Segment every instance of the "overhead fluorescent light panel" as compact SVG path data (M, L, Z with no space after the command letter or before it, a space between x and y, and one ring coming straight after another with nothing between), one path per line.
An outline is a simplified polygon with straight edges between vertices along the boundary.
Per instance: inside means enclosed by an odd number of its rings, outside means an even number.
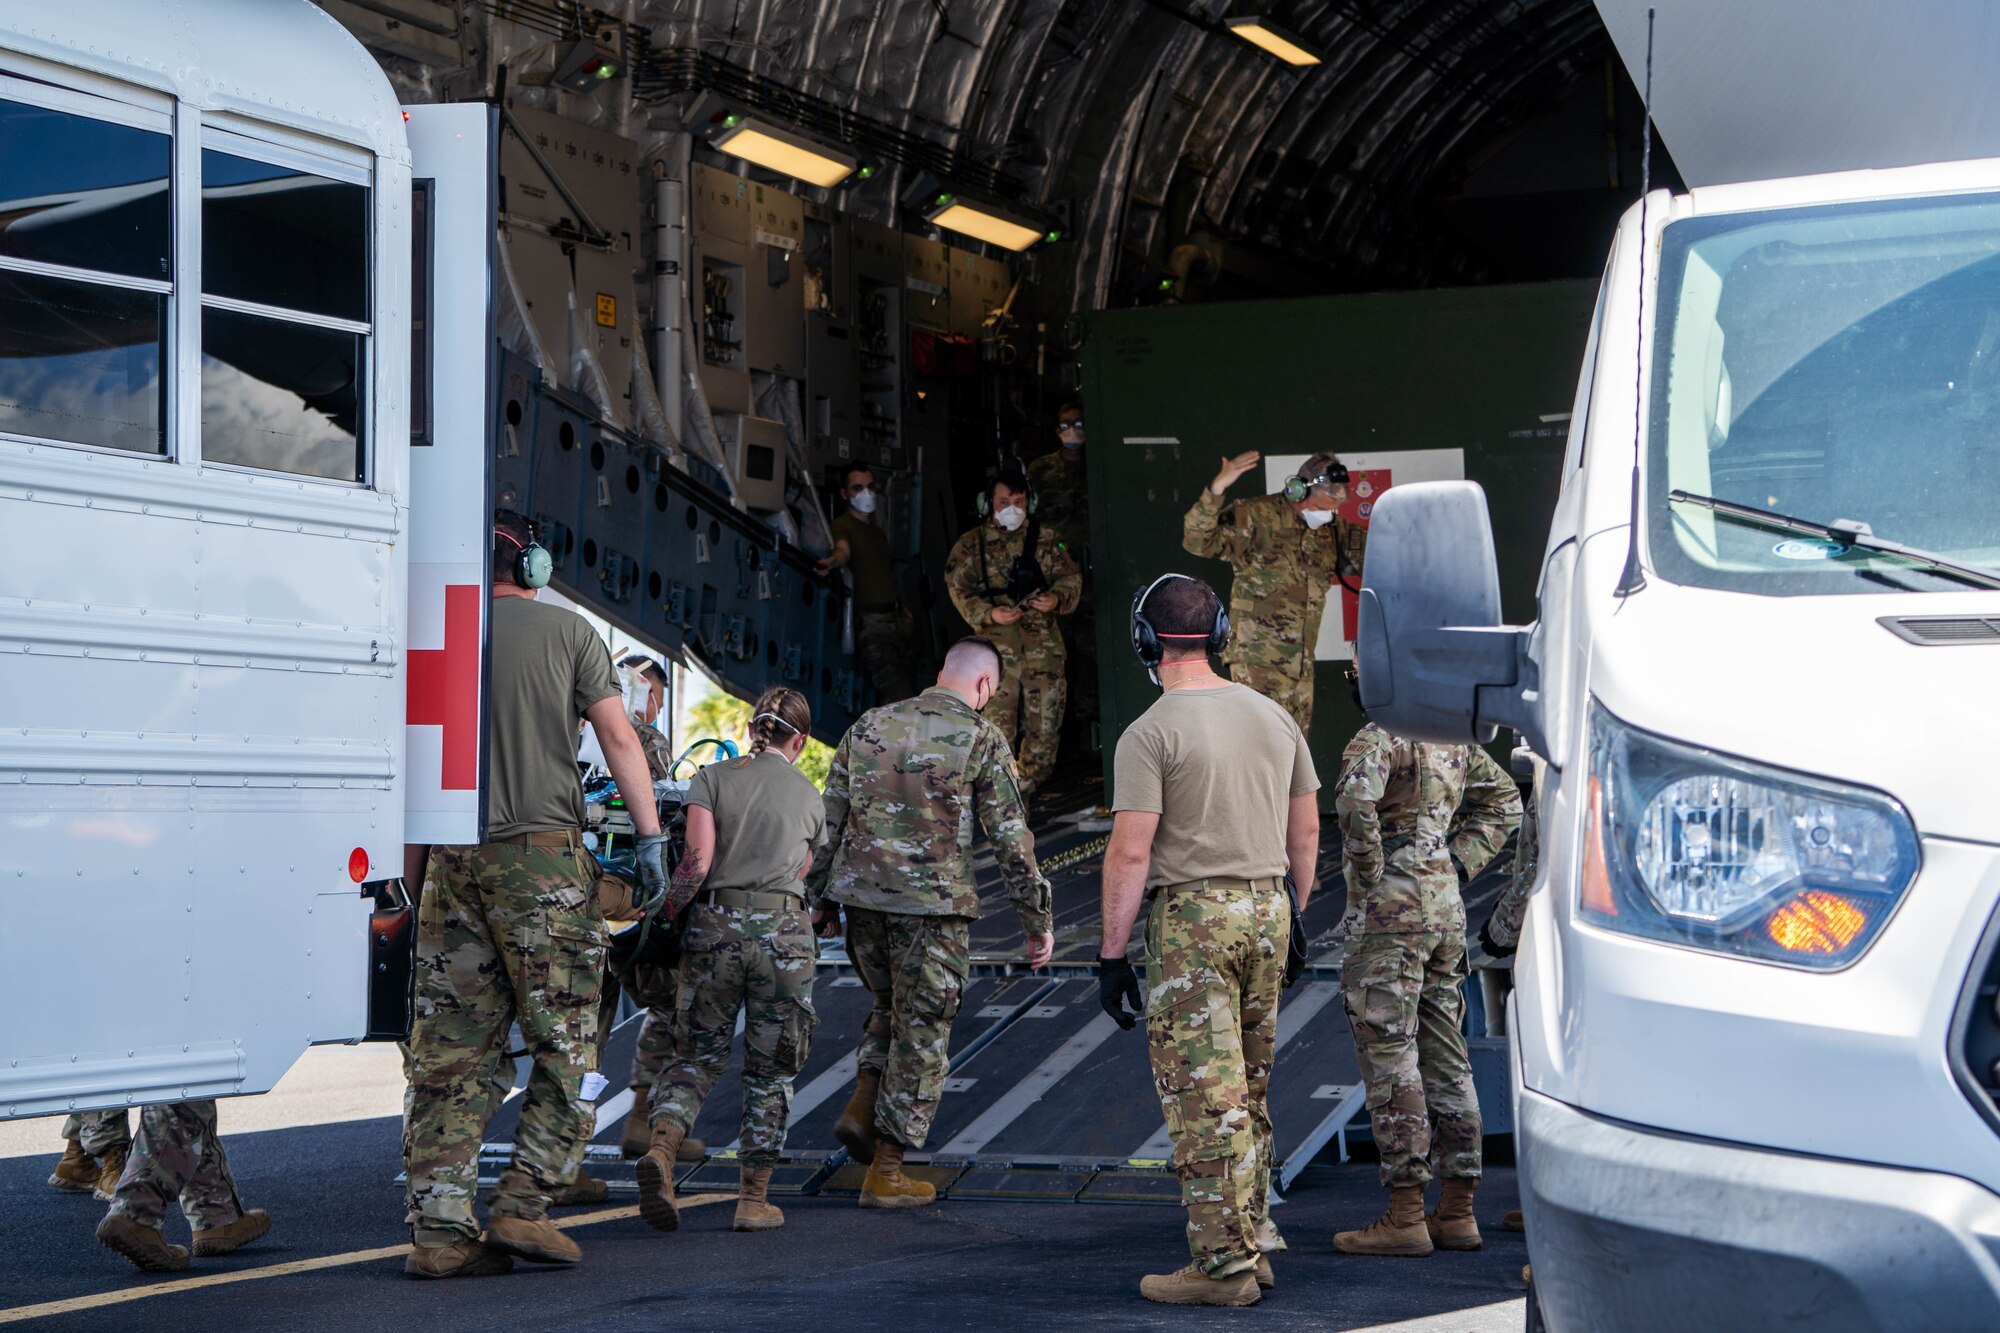
M1322 63L1322 55L1296 35L1262 16L1243 16L1223 19L1224 25L1234 36L1293 66L1306 67Z
M932 197L924 211L926 219L938 227L1016 252L1024 250L1045 239L1054 239L1059 235L1027 215L984 201L977 201L949 191L940 191Z
M839 185L859 169L859 160L843 149L819 141L767 119L733 112L724 115L709 141L717 150L815 186L830 187Z

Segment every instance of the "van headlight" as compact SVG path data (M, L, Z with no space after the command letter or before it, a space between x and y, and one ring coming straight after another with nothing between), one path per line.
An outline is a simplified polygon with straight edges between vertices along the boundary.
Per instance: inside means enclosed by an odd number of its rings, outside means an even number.
M1865 951L1915 877L1921 860L1913 822L1897 802L1878 792L1791 773L1638 732L1593 703L1588 813L1579 906L1584 921L1621 933L1797 967L1827 970L1847 966Z

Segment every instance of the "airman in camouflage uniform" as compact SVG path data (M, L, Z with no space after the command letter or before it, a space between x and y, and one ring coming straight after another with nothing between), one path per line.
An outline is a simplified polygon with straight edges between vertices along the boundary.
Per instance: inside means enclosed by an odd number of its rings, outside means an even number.
M52 1187L70 1192L91 1193L103 1203L111 1200L131 1147L131 1129L126 1110L74 1113L66 1118L60 1132L66 1143L65 1151L48 1181Z
M959 538L947 560L945 579L954 606L975 632L991 640L1002 652L1005 675L985 714L1017 754L1024 796L1039 786L1055 767L1067 695L1066 654L1059 617L1077 609L1083 578L1059 531L1031 515L1010 531L1000 522L1010 509L1027 507L1025 478L1007 473L993 483L991 516ZM1047 586L1020 605L1007 591L1015 563L1030 549Z
M816 950L803 882L826 826L820 790L795 767L812 730L811 709L802 693L779 685L764 690L751 711L751 754L701 769L687 791L687 849L676 869L670 905L687 895L689 922L682 940L675 1055L654 1084L650 1098L651 1146L636 1167L642 1217L658 1230L677 1230L679 1218L671 1187L674 1161L709 1092L728 1064L739 1012L744 1030L739 1203L733 1229L754 1232L783 1226L783 1212L768 1203L768 1186L788 1129L793 1080L804 1065L817 1016L812 1003Z
M262 1209L243 1210L218 1133L216 1101L211 1099L146 1106L141 1112L139 1128L110 1207L96 1234L100 1242L145 1271L177 1271L188 1266L188 1250L165 1242L161 1232L167 1205L177 1197L193 1231L194 1253L203 1256L226 1254L268 1232L271 1219Z
M1173 1149L1192 1263L1174 1274L1146 1276L1140 1294L1157 1303L1251 1305L1275 1280L1268 1254L1286 1248L1268 1213L1273 1140L1267 1097L1292 920L1285 879L1293 878L1301 905L1313 894L1319 840L1318 779L1305 738L1287 712L1253 690L1214 674L1207 639L1222 606L1214 590L1198 579L1168 575L1148 587L1133 610L1159 638L1159 656L1140 651L1163 693L1117 740L1112 829L1104 860L1099 968L1100 1001L1114 1021L1130 1027L1125 1005L1138 1007L1139 989L1127 955L1130 929L1147 897L1145 1018L1151 1068Z
M1227 460L1215 479L1204 489L1184 519L1184 548L1195 555L1226 560L1234 569L1229 604L1233 638L1224 656L1232 677L1279 703L1309 733L1313 706L1316 649L1328 592L1344 575L1359 579L1363 564L1367 531L1331 512L1347 498L1346 473L1331 454L1315 454L1299 471L1302 479L1329 478L1310 487L1306 500L1293 503L1279 493L1226 503L1223 492L1261 459L1254 451ZM1312 513L1329 513L1330 520L1307 519Z
M1349 1253L1428 1254L1434 1245L1471 1250L1480 1243L1470 1204L1479 1174L1481 1123L1463 1028L1463 983L1467 975L1463 886L1499 852L1521 817L1520 795L1512 779L1478 746L1422 743L1395 737L1371 721L1346 748L1336 796L1348 897L1343 989L1391 1210L1363 1231L1339 1233L1335 1245ZM1434 1173L1445 1180L1439 1209L1426 1227L1422 1192Z
M585 1144L582 1085L597 1063L599 1010L606 962L606 932L597 894L598 864L581 842L586 805L576 770L578 723L588 720L634 826L636 870L646 893L664 893L663 836L643 746L634 731L604 641L574 612L536 602L528 551L532 527L516 512L494 513L491 571L487 842L431 847L418 916L415 1012L409 1052L411 1095L406 1127L407 1213L413 1218L405 1274L421 1278L499 1275L510 1270L515 1256L539 1263L576 1263L581 1248L548 1218L552 1197L576 1178ZM479 1155L509 1034L516 1024L531 1060L510 1159L495 1188L483 1239L474 1212Z
M826 847L807 880L816 906L841 905L847 914L847 952L874 999L859 1050L857 1088L835 1132L857 1160L873 1161L861 1194L863 1207L893 1207L930 1202L933 1188L901 1173L904 1150L924 1144L943 1089L950 1031L969 969L969 927L981 911L971 863L974 821L989 840L1028 939L1031 966L1046 962L1053 945L1050 887L1038 870L1014 764L1003 734L979 712L1001 675L997 652L989 642L967 639L950 650L938 684L909 700L871 710L852 725L837 748L824 791Z

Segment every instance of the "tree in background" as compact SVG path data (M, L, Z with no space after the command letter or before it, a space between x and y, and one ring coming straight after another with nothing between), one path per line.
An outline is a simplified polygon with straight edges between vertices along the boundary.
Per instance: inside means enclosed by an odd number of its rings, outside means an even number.
M742 750L747 750L751 705L719 689L712 690L688 709L688 744L706 738L731 740ZM809 740L798 761L798 769L823 790L828 776L833 751L815 738ZM719 753L711 748L696 759L711 760Z

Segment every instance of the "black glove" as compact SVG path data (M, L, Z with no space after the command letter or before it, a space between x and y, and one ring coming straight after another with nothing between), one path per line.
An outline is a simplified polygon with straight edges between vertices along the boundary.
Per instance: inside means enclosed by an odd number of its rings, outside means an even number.
M669 837L664 833L640 836L636 839L635 850L636 869L649 908L665 900L668 889L668 872L665 861Z
M1127 959L1122 956L1114 958L1099 957L1100 1006L1124 1029L1130 1030L1143 1012L1143 1001L1136 973ZM1131 1007L1129 1014L1124 1005L1129 1001Z
M1481 925L1478 937L1479 943L1488 955L1497 959L1512 957L1517 951L1518 943L1511 945L1502 945L1496 942L1491 933L1491 922L1490 918Z

